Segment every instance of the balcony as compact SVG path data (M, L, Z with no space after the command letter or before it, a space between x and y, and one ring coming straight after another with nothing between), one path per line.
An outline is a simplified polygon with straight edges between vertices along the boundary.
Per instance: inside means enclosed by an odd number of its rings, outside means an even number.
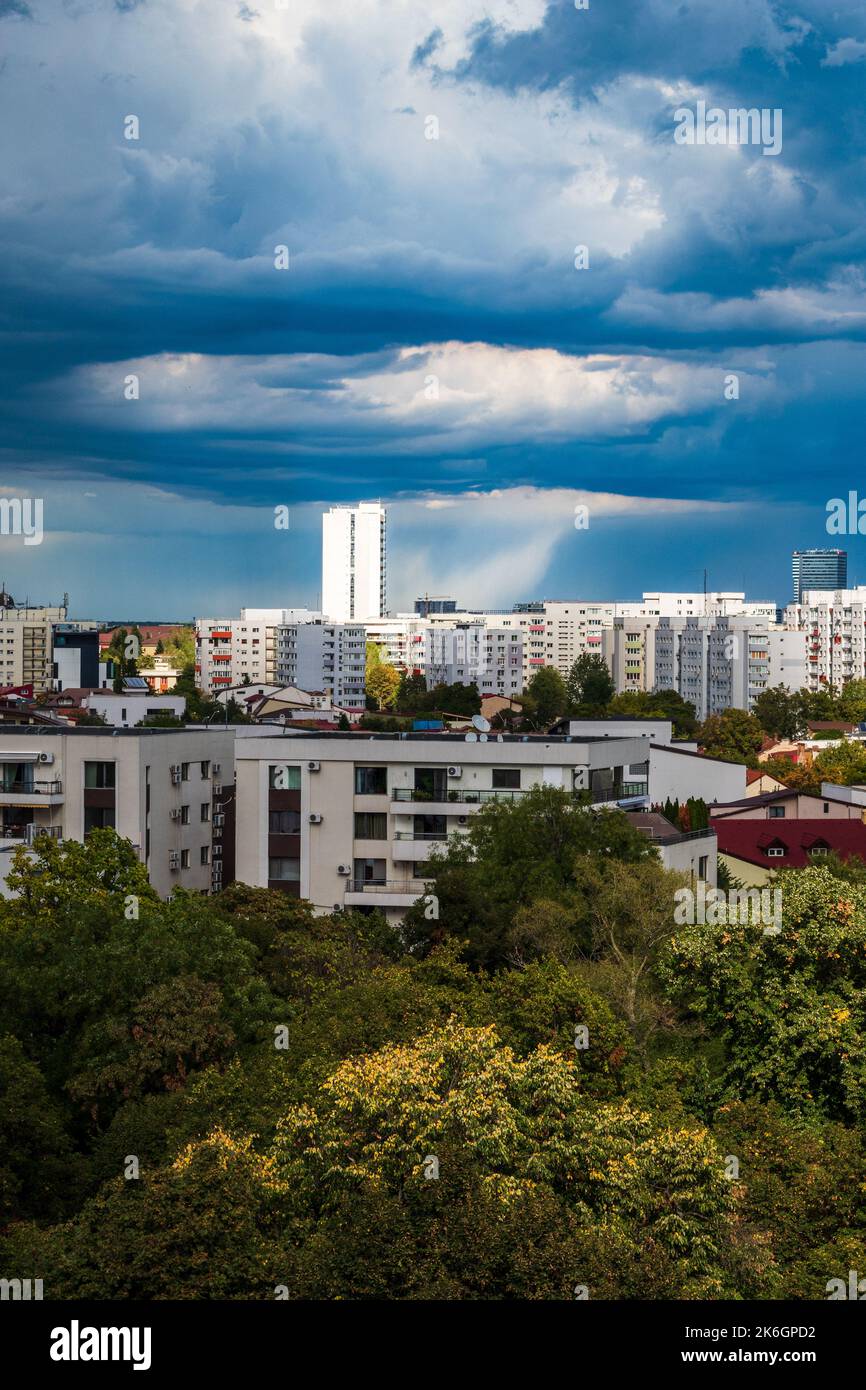
M407 879L371 881L355 880L346 885L344 900L344 906L349 907L365 906L405 908L410 907L425 892L425 884L423 880L409 878Z
M62 784L61 779L41 780L0 782L0 806L7 805L13 806L30 805L38 807L63 804Z
M512 802L526 795L526 790L473 790L450 788L444 797L414 788L393 788L390 795L392 803L408 803L423 804L427 814L463 814L465 807L477 812L483 805L495 802ZM394 805L392 805L392 813L399 813Z
M424 860L428 858L431 848L437 844L446 844L450 832L418 833L410 831L394 833L391 848L391 855L395 862L408 862Z

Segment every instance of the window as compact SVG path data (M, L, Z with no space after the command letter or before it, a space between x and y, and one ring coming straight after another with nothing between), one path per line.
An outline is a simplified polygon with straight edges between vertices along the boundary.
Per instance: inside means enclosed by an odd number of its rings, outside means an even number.
M284 790L300 790L301 782L300 767L284 765L269 766L269 785L271 789Z
M269 834L300 834L300 812L293 810L277 810L269 812Z
M829 814L830 810L830 806L829 802L823 802L823 808L824 814Z
M180 818L181 824L186 825L190 824L190 809L189 805L182 805L180 809L181 811L181 816Z
M379 795L387 793L387 769L383 767L369 767L355 766L355 794Z
M829 853L827 845L817 844L810 848L809 853L813 856L825 856Z
M495 768L492 773L492 785L494 789L519 789L521 774L519 769Z
M200 822L210 822L211 807L209 802L200 803Z
M115 828L115 809L108 807L84 807L84 834L87 835L92 829L109 828Z
M190 868L190 849L183 849L181 852L181 868Z
M386 883L386 863L385 859L367 858L355 858L354 863L354 885L358 886L367 883Z
M210 775L210 760L202 760L200 764L201 779L208 779Z
M771 805L768 809L769 818L785 818L786 810L785 806Z
M200 865L208 865L210 861L210 850L208 846L202 846L200 849Z
M113 789L115 785L115 764L111 762L85 762L84 766L85 776L85 789Z
M181 764L181 781L189 781L189 772L190 764L187 762Z
M700 856L698 860L698 878L706 882L708 870L708 856Z
M375 840L382 840L387 839L387 815L383 813L356 812L354 816L354 835L356 839Z
M269 868L268 875L270 880L289 881L300 881L300 860L296 858L280 858L269 858Z
M786 851L784 847L780 846L770 846L767 850L767 857L784 857Z

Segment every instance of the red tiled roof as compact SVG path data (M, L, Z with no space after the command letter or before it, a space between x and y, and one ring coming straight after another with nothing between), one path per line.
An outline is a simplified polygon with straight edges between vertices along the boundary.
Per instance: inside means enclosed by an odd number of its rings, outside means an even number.
M807 851L817 843L826 845L841 858L859 857L866 860L866 825L857 820L780 820L772 823L772 829L765 820L738 820L723 817L711 823L718 834L718 851L766 868L804 867L813 862ZM787 851L784 856L771 858L764 852L768 845L781 844Z

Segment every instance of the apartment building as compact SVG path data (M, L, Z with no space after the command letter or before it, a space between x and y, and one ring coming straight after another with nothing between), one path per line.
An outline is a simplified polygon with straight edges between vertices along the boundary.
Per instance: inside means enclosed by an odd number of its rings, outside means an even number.
M38 607L0 605L0 685L32 685L35 695L52 689L55 625L67 624L67 608L63 605ZM78 630L96 627L95 623L80 623L75 625Z
M402 672L411 675L423 674L424 646L425 633L430 630L431 624L429 617L414 615L396 615L369 621L364 624L366 640L374 644L383 651L384 660ZM449 615L449 624L457 620L453 615Z
M277 632L280 627L312 623L321 620L322 615L307 609L286 609L242 608L238 619L228 618L197 619L195 623L196 657L196 680L200 688L212 696L228 688L252 684L277 684L276 668Z
M490 627L482 623L459 623L452 627L430 627L424 634L422 669L429 690L439 684L476 684L481 694L512 696L519 694L523 687L523 635L518 631Z
M785 684L791 691L801 688L806 681L805 641L801 635L782 629L770 629L765 621L744 616L721 617L659 618L654 635L654 690L673 689L694 706L697 717L702 720L727 708L751 709L762 691L775 684ZM623 630L623 646L628 628Z
M788 629L804 635L806 646L806 685L812 692L829 685L840 689L848 680L866 678L866 585L851 589L809 590L804 593L802 603L793 603L786 608L784 616L785 624Z
M224 787L232 788L234 769L234 731L220 728L173 730L3 726L0 739L0 876L5 876L11 849L43 832L57 839L83 840L91 829L109 827L133 843L156 891L167 897L176 885L197 892L212 892L223 886L223 851L220 816Z
M333 623L357 623L380 618L387 612L387 544L386 540L387 510L380 502L345 506L335 506L323 514L322 575L322 604L325 616Z
M240 881L307 898L322 912L339 907L381 908L397 918L423 893L425 866L432 849L454 833L465 833L474 815L489 801L517 799L538 783L589 792L597 804L612 804L627 791L625 768L648 760L649 739L641 737L505 737L489 740L440 734L376 735L304 734L248 737L242 728L236 740L236 875Z
M303 690L329 692L333 704L348 711L363 711L365 707L366 635L364 626L357 624L298 623L274 628L276 680L279 686L298 687Z

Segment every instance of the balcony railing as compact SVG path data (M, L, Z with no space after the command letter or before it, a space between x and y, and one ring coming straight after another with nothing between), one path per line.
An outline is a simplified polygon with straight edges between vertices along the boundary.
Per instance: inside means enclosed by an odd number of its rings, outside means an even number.
M426 885L424 880L413 879L409 880L382 880L353 880L347 887L347 892L380 893L402 893L422 896Z
M448 838L448 831L422 833L398 831L394 834L394 839L404 841L438 841L445 842Z
M29 782L18 780L11 782L0 781L0 793L23 795L56 795L62 793L62 783L60 779L51 780L34 780Z
M424 803L431 802L442 804L447 802L469 804L484 804L489 802L512 801L526 795L526 791L518 790L482 790L472 791L450 788L439 794L411 788L394 788L391 793L392 801Z

